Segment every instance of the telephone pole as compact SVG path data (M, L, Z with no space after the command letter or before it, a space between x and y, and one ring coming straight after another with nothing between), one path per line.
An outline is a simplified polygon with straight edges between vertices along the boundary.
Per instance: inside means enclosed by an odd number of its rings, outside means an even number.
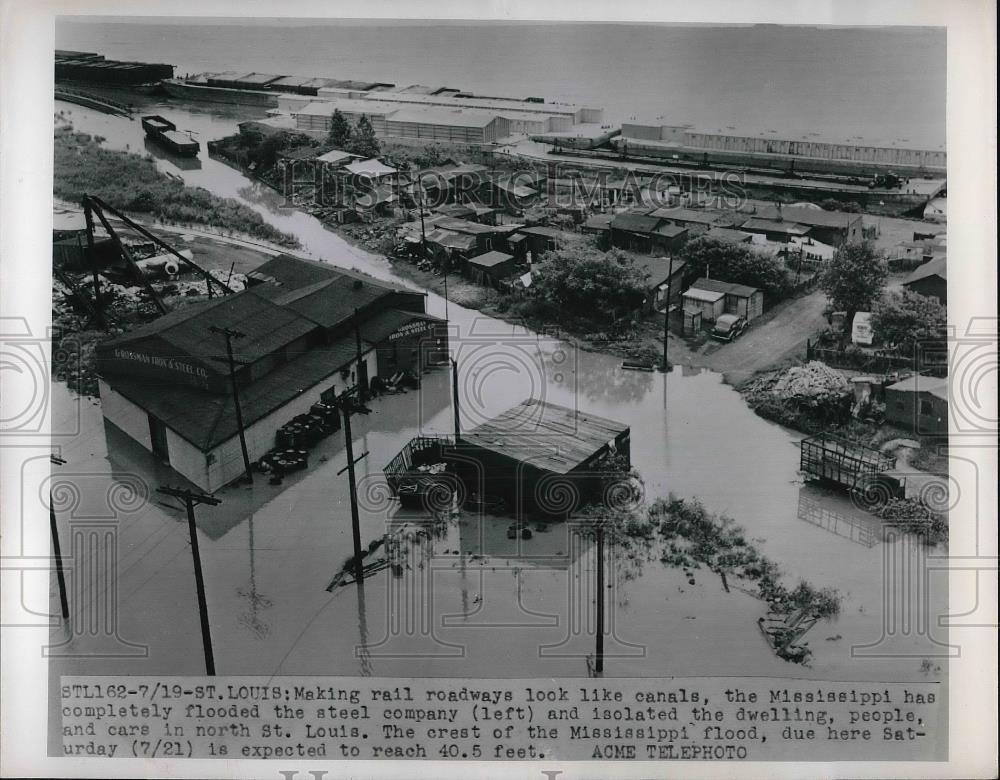
M598 675L603 674L604 664L604 600L605 596L604 589L604 542L603 521L597 525L596 534L597 584L596 620L597 624L595 656L595 668Z
M668 370L668 341L669 331L670 309L672 290L673 254L671 254L669 258L667 286L666 299L664 303L663 363L663 370L665 374Z
M346 471L348 475L354 555L355 578L359 586L363 584L364 577L363 572L364 568L360 532L360 525L355 467L356 463L366 457L368 453L363 453L356 459L354 458L351 425L351 417L353 413L369 414L371 410L361 404L356 402L352 396L356 388L349 388L338 395L334 402L341 412L343 420L347 465L338 472L338 476Z
M239 397L235 363L232 348L232 339L246 337L243 332L233 329L214 326L209 327L210 332L223 335L226 341L227 358L232 392L234 401L237 424L245 470L245 481L249 484L253 484L253 476L246 442L244 425Z
M452 385L453 405L454 425L455 443L458 445L461 433L460 422L459 391L459 380L457 360L453 358L450 360L453 370Z
M50 502L49 509L50 529L52 540L60 598L62 615L64 620L68 620L70 615L65 577L59 536L51 485L50 486ZM54 465L64 465L67 461L55 455L50 455L50 462Z
M221 504L221 500L207 495L180 488L161 486L156 492L183 500L186 508L193 561L201 627L206 668L206 675L215 676L215 665L202 569L195 521L194 506L201 504L216 506Z

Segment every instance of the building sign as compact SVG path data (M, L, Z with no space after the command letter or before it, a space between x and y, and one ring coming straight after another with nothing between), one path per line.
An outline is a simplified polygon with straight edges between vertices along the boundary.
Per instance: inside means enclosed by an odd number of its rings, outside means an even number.
M388 341L394 341L412 335L423 333L433 328L434 322L429 320L418 319L404 325L388 336Z
M871 345L873 340L873 332L870 312L857 312L854 317L852 331L852 342L856 344L867 345Z
M120 348L116 348L113 355L116 359L136 362L153 367L188 375L197 378L204 384L208 382L208 373L207 369L174 358L151 355Z

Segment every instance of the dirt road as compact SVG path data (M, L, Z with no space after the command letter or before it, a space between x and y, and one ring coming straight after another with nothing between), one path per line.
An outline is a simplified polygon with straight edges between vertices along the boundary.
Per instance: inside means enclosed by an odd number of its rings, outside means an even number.
M785 358L795 356L805 359L806 341L828 326L823 311L826 305L826 296L818 289L804 296L786 301L778 305L765 322L753 323L749 329L733 343L710 342L693 354L693 362L723 373L728 383L737 385L744 381L756 371L775 365Z

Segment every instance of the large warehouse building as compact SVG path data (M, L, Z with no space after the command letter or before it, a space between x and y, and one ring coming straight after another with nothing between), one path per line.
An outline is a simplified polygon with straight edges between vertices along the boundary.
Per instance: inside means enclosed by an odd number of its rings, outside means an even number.
M894 170L901 173L916 172L946 175L947 156L943 146L936 148L921 148L904 139L849 139L825 138L814 132L798 138L783 137L771 130L744 134L707 129L696 129L689 125L669 125L658 119L645 121L633 120L623 123L621 137L618 142L634 152L671 156L675 154L691 153L719 160L770 162L795 160L797 169L809 169L811 163L821 163L827 167L838 162L842 168L862 171L867 169Z
M275 446L276 431L295 416L355 385L445 361L447 336L442 320L425 314L423 294L316 262L281 254L251 273L245 291L189 305L99 345L97 349L100 395L105 418L203 490L213 492L240 476L244 469L224 338L211 328L230 328L245 334L232 342L249 458L255 461Z

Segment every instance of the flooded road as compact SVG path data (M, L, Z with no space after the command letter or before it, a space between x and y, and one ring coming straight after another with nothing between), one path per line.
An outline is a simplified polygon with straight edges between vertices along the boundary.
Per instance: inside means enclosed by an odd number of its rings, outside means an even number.
M820 623L805 637L814 653L810 669L774 657L755 625L765 605L737 587L726 593L716 574L693 569L693 586L681 571L619 555L612 567L613 636L607 640L606 676L758 675L832 679L927 680L923 660L945 653L932 617L945 611L944 576L926 576L928 550L904 537L890 536L845 497L803 485L798 473L798 435L755 416L717 373L679 367L668 375L621 371L619 361L451 304L452 354L458 362L462 426L466 429L527 397L543 398L630 424L632 463L644 477L647 500L668 494L701 500L709 510L732 516L794 585L801 578L818 587L836 587L844 596L841 616ZM259 479L252 488L231 487L218 492L222 505L197 509L217 670L221 674L366 674L388 676L550 677L586 675L584 658L593 648L594 550L559 524L524 541L506 539L507 520L462 513L434 522L389 502L380 469L417 433L451 433L450 375L443 368L425 375L419 391L374 400L370 417L354 418L355 453L367 453L360 467L362 537L365 545L390 530L401 532L406 563L401 578L382 571L357 587L324 590L352 550L342 433L325 440L310 454L310 468L276 488ZM156 496L154 487L177 480L136 443L103 422L99 406L53 386L53 411L66 435L55 440L68 464L57 474L80 484L81 508L63 507L58 516L67 540L116 486L138 485L140 498L113 509L118 577L113 636L64 630L68 655L61 673L203 673L204 666L185 513ZM388 261L352 247L308 214L281 209L279 196L201 152L201 168L184 169L161 157L158 166L221 195L238 198L301 241L306 252L328 262L394 279ZM69 110L76 129L105 136L112 147L142 148L140 125L73 106ZM172 105L155 110L207 140L234 131L237 119L183 111ZM429 295L428 311L444 316L443 299ZM121 651L102 658L94 654L105 644Z

